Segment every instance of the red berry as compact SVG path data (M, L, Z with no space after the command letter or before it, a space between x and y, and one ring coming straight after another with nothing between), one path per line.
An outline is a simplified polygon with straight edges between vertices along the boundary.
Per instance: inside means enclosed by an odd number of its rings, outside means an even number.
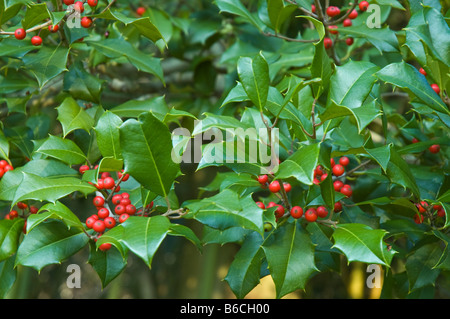
M269 205L268 203L267 208L269 208L273 207L277 205L275 202L269 202Z
M318 217L325 218L328 214L328 212L325 206L318 206L316 210Z
M259 201L257 202L256 203L256 204L259 208L264 209L265 209L265 207L264 203L263 203Z
M328 174L323 174L320 179L322 181L323 181L327 178Z
M285 211L284 207L283 206L278 204L276 209L275 211L275 215L277 218L281 218L284 215Z
M337 180L334 182L333 183L333 184L335 191L339 192L344 185L345 184L341 181Z
M0 160L0 168L3 168L8 165L8 162L5 160Z
M316 167L314 171L314 175L316 176L320 176L324 174L324 173L323 169L321 165L320 165L316 166Z
M416 206L418 209L419 213L425 213L426 211L426 209L428 205L426 202L422 201L420 203L416 204Z
M116 224L116 220L112 217L106 217L104 220L105 227L109 229L113 228Z
M98 3L98 0L88 0L87 2L90 7L96 7Z
M345 185L341 188L340 192L344 195L348 197L350 197L352 194L352 190L350 185Z
M130 196L129 193L125 192L124 191L121 195L123 199L129 199Z
M418 139L414 137L411 142L413 143L417 143L420 141Z
M111 249L112 245L109 243L104 243L100 245L99 248L102 251L109 251L107 250Z
M344 166L343 166L340 164L335 164L337 165L333 166L332 171L335 176L340 176L344 174L345 170Z
M264 184L268 182L268 176L266 175L260 175L262 176L258 176L258 181L260 184Z
M314 13L316 12L316 8L314 4L312 4L311 7L311 12Z
M326 9L326 13L329 17L333 17L336 16L340 14L340 9L338 7L334 6L330 6Z
M326 37L324 39L324 47L327 49L331 48L333 44L332 40L330 38Z
M11 210L9 214L10 218L10 219L14 219L19 217L19 215L17 211L15 210Z
M106 226L103 220L98 220L96 221L95 221L92 227L93 230L99 233L105 232Z
M431 84L431 88L437 93L435 94L440 94L440 89L438 85L436 84Z
M26 233L27 225L27 220L25 220L24 225L22 229L22 231L25 235L27 232Z
M13 169L14 168L10 165L6 165L3 169L5 173L8 171L12 171Z
M74 3L74 8L77 12L82 13L84 12L84 5L82 1L78 1Z
M348 18L343 21L343 26L346 27L352 26L352 20Z
M420 67L419 72L425 76L427 76L427 75L426 71L422 68L421 69Z
M81 20L81 26L85 28L87 28L91 27L92 23L92 19L88 17L83 17Z
M270 182L269 189L272 193L276 193L280 191L281 187L279 182L277 181L273 181L271 184Z
M330 25L328 28L330 33L333 34L338 34L338 31L335 29L339 28L335 25Z
M97 220L93 217L89 217L88 219L87 217L85 224L86 222L86 226L90 229L92 229L92 228L94 224Z
M130 216L128 214L124 213L125 214L121 214L119 218L119 222L122 223L126 221Z
M95 220L99 220L99 216L96 214L94 214L89 217L91 217L95 219Z
M74 4L74 0L64 0L64 3L68 6Z
M335 165L335 161L332 157L330 160L331 167L333 167Z
M354 39L350 37L349 38L345 38L347 39L345 40L347 45L349 46L353 44L354 43Z
M130 204L128 205L126 205L125 210L128 215L134 215L136 212L136 207L134 205Z
M16 39L21 40L23 40L26 36L26 31L22 28L18 28L20 29L16 29L14 34L16 38Z
M436 144L433 144L435 145L431 145L429 148L429 151L434 154L439 153L440 149L440 145Z
M18 202L17 205L18 208L24 210L22 209L27 209L28 207L28 205L22 202Z
M442 206L437 204L435 205L433 205L433 210L438 210L442 209Z
M83 166L80 166L79 171L81 174L85 174L83 173L87 171L90 169L88 165L82 165Z
M127 174L123 175L123 171L122 169L122 172L118 172L118 175L119 179L122 178L122 181L127 181L129 178L129 174ZM123 176L123 179L122 177Z
M115 208L115 212L117 215L121 215L125 213L126 211L126 210L125 206L121 205L117 205Z
M42 38L39 36L33 36L31 39L31 41L32 45L36 46L40 46L42 43Z
M118 185L114 188L114 192L119 192L121 188L120 185Z
M101 178L104 179L108 177L112 177L111 176L109 172L102 172L101 174Z
M317 212L315 208L309 208L305 213L305 219L310 222L315 222L317 220L318 216Z
M303 209L299 206L296 206L292 207L292 208L290 212L291 216L296 219L301 218L303 214Z
M104 188L107 189L112 189L115 185L115 180L111 177L106 177L103 181Z
M289 193L291 191L292 187L289 183L283 183L283 186L286 193Z
M96 196L93 200L93 202L94 206L99 207L103 206L105 203L105 202L104 198L100 196Z
M439 208L441 209L437 210L437 216L440 217L445 217L445 210L443 208Z
M416 224L420 224L423 223L424 219L424 216L420 214L416 214L415 216L414 214L414 221Z
M104 219L108 217L109 215L109 210L106 208L103 207L99 209L97 213L98 217Z
M112 203L115 205L119 205L122 199L122 196L119 194L115 195L112 198Z
M138 9L137 7L136 13L140 16L141 16L146 12L146 8L144 7L139 7Z
M343 158L342 156L339 160L339 162L342 166L346 166L348 165L350 161L349 161L348 157L343 156Z
M125 207L126 207L126 206L131 204L131 200L128 198L122 198L120 202L120 206L121 205Z
M104 180L102 179L98 179L96 186L97 189L104 189Z
M334 206L334 212L338 212L342 211L342 203L340 202L336 202Z
M38 210L39 210L38 208L34 206L30 206L30 209L29 210L31 214L37 214Z
M320 180L316 178L315 179L314 177L313 182L315 185L319 185L320 184Z
M53 33L56 33L59 29L59 25L49 25L48 28L49 31Z
M354 19L358 17L358 12L356 10L352 10L352 11L349 15L348 17L351 19Z
M369 6L369 5L368 1L363 1L359 3L359 7L360 11L367 11L367 10Z

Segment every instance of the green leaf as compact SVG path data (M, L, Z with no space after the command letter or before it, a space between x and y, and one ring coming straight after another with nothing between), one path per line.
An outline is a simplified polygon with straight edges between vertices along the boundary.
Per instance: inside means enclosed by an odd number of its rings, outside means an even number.
M67 71L66 67L67 59L69 53L69 49L58 46L54 48L47 46L42 46L37 53L29 53L23 57L23 61L25 66L36 78L38 82L40 89L52 79L61 74L62 72Z
M82 129L89 133L94 125L94 121L92 117L88 115L84 109L80 107L76 101L71 97L67 97L60 106L56 108L58 112L58 118L63 128L63 135L65 138L68 134L77 129Z
M14 266L15 256L12 256L7 259L3 261L0 262L0 299L5 299L7 295L13 286L16 280L17 276L17 270Z
M339 27L337 30L342 34L350 37L357 38L362 38L368 40L371 44L375 46L381 54L384 52L399 52L399 46L397 38L395 32L388 27L380 28L370 28L365 24L360 25L348 27Z
M179 173L179 165L173 162L171 157L172 145L170 130L166 126L150 113L145 113L139 116L139 121L132 119L125 121L120 128L120 141L125 167L125 171L131 175L147 189L166 198L175 179Z
M103 289L104 288L119 275L121 274L126 267L127 263L124 259L120 253L118 249L114 248L114 247L109 250L104 252L96 248L96 244L92 243L90 245L90 251L88 263L92 265L93 269L96 271L101 281Z
M440 247L436 244L428 244L423 246L419 248L412 254L407 258L405 266L408 275L409 289L410 292L428 285L434 285L437 278L441 271L442 270L433 267L438 263L439 259L442 254Z
M27 219L27 233L40 224L44 222L49 219L58 219L62 221L67 225L69 229L73 227L77 228L80 230L84 230L84 224L80 220L68 207L58 201L54 203L50 203L45 205L40 208L38 214L34 214L30 215Z
M262 245L267 260L270 272L275 284L277 298L281 298L285 295L298 289L304 289L309 278L317 270L314 260L314 246L311 240L309 233L302 228L300 224L297 220L292 223L288 223L283 227L279 227L274 231L272 240L268 240Z
M255 15L249 12L245 6L238 0L216 0L215 2L219 8L221 12L225 12L236 15L241 17L245 20L250 23L261 31L264 29L264 25L260 19Z
M264 252L261 247L263 240L256 232L247 236L243 244L235 256L233 261L230 266L227 274L224 280L227 281L231 289L238 299L243 299L253 288L259 284L260 280L260 272L262 261L264 257Z
M132 117L137 118L142 113L150 112L157 118L161 121L163 121L167 115L169 109L165 101L164 97L156 97L142 100L131 100L119 105L109 110L118 116L123 117Z
M217 229L204 225L203 230L203 236L201 240L203 244L218 244L223 245L229 243L241 242L244 238L247 235L254 232L254 231L243 228L239 226L233 227L228 228L224 230Z
M388 65L376 73L377 77L382 81L386 82L403 89L409 93L412 94L431 108L439 112L446 114L450 114L450 112L441 99L434 91L426 80L424 76L420 74L416 68L403 61L399 63L393 63Z
M283 24L297 8L297 6L291 4L286 6L284 5L283 0L267 0L267 9L270 21L273 27L276 32L280 32L280 29Z
M5 160L9 159L9 152L10 148L9 143L3 132L4 131L0 131L0 158L5 159Z
M184 237L194 244L201 253L202 249L202 244L200 240L194 232L188 227L181 224L177 224L171 223L168 234L174 236L180 236Z
M13 220L0 220L0 263L15 254L19 245L19 240L24 224L24 220L21 218L17 218Z
M347 258L348 262L357 261L372 264L379 264L387 266L390 266L393 256L396 252L392 249L388 251L387 246L383 241L383 239L387 233L385 230L379 229L373 229L366 225L355 223L350 224L339 224L333 235L334 241L334 247L342 251Z
M102 85L103 81L99 79L95 76L91 74L86 71L81 63L77 63L72 65L67 73L65 73L63 86L65 91L69 92L72 97L76 99L79 99L95 103L100 103L100 97L102 89Z
M24 19L22 21L22 27L26 30L41 23L45 20L51 17L46 3L41 3L39 4L28 4L26 10Z
M70 165L78 164L82 164L86 161L86 157L81 150L72 140L66 139L61 138L56 136L50 135L39 147L36 152L59 160Z
M261 112L266 105L270 82L269 75L269 67L264 57L263 57L261 53L252 58L248 57L242 57L238 60L237 71L243 87L247 95L254 105L255 105Z
M43 268L48 265L60 263L76 253L84 247L89 242L89 237L82 231L76 228L68 229L61 221L52 220L41 224L26 235L18 250L15 265L21 265L33 268L39 272Z
M397 152L392 146L391 148L390 157L389 162L386 169L386 175L390 178L391 182L402 186L406 189L409 189L419 200L420 196L420 192L417 185L416 181L408 165L405 161Z
M167 217L161 216L156 216L147 218L131 216L122 224L124 230L122 242L135 254L139 257L150 267L152 262L153 257L163 240L164 240L170 229L171 224Z
M85 195L92 193L97 190L95 187L76 178L69 177L57 178L47 178L24 172L19 172L12 180L3 178L0 182L0 200L4 200L11 201L12 206L20 201L31 200L46 201L54 203L59 199L74 192L78 191Z
M124 123L120 117L109 111L106 111L100 118L97 123L94 129L96 134L98 146L103 157L111 157L117 159L122 159L122 156L120 146L120 138L119 127Z

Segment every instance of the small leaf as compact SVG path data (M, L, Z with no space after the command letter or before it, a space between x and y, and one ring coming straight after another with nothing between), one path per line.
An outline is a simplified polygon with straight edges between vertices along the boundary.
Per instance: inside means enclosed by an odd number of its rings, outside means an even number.
M114 247L104 252L96 248L96 244L92 243L90 245L89 264L91 264L101 280L102 286L104 288L112 281L118 276L119 276L126 267L127 263L122 256L118 250Z
M60 121L63 128L63 136L65 137L74 130L79 129L85 130L89 134L94 124L93 118L88 115L84 109L80 107L76 101L71 97L67 97L60 106L56 108L58 112L58 120Z
M66 139L61 138L56 136L50 135L39 147L36 152L59 160L70 165L81 164L86 161L86 157L81 150L72 140Z
M109 111L106 111L100 118L97 123L94 129L96 133L98 146L103 157L111 157L117 159L122 159L122 156L120 146L120 137L119 128L123 123L120 117Z
M16 253L19 243L19 239L23 229L24 221L22 218L17 218L13 220L0 220L0 263Z
M269 75L269 68L267 63L262 54L258 54L253 59L249 57L241 57L238 62L237 71L243 87L247 95L256 107L261 111L266 105L270 82Z

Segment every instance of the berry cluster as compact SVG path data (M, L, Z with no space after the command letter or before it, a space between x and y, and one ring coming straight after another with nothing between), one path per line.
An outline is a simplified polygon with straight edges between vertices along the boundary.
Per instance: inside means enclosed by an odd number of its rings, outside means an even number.
M426 216L429 220L433 220L436 218L441 218L445 217L445 212L444 208L440 205L430 205L425 201L421 201L418 203L414 203L417 208L417 214L414 215L414 221L416 224L420 224L424 222Z
M12 165L10 164L5 160L0 160L0 179L2 178L4 174L8 171L12 171L14 169Z
M31 214L35 214L37 213L39 209L38 208L34 206L30 206L27 204L23 202L18 202L16 206L16 209L11 210L5 217L5 219L9 220L13 220L17 218L23 218L25 221L23 228L23 233L26 234L27 223L27 219Z
M348 10L342 17L339 17L342 13L340 8L336 6L328 6L325 10L325 14L329 17L329 21L327 23L327 29L329 34L338 35L338 24L342 24L343 27L349 27L353 25L352 21L358 17L358 11L355 9ZM359 12L364 12L368 10L369 4L366 0L359 3ZM333 40L328 36L324 38L324 45L326 49L330 49L333 45ZM345 39L346 44L350 46L354 43L354 40L351 36ZM316 8L314 4L311 7L312 14L316 12ZM340 23L333 24L333 22L338 22Z
M441 148L439 144L435 144L431 145L428 149L430 153L435 154L439 153L440 152L440 148ZM411 141L412 143L416 143L420 142L420 140L414 137Z

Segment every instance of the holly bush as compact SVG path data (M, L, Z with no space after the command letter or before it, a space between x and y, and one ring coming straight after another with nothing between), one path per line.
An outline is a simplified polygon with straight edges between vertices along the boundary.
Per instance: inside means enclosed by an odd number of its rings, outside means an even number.
M153 2L125 1L59 1L0 0L0 158L0 197L2 213L0 224L0 294L3 298L15 283L18 265L41 271L44 267L62 262L88 246L89 262L106 288L126 267L130 254L150 265L166 237L185 237L201 252L209 244L233 244L239 248L224 278L237 298L243 298L266 276L273 277L277 299L302 288L318 273L340 272L342 261L380 265L384 271L382 298L433 297L442 288L434 282L449 275L450 176L449 172L450 38L448 1L424 0L319 1L301 0L205 0ZM185 197L186 176L195 176L204 172L212 176L209 182L195 190L197 196Z

